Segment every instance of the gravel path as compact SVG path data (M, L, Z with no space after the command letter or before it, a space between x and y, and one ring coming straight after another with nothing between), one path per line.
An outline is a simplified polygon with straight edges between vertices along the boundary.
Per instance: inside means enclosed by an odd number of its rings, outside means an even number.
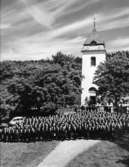
M72 140L70 141L66 141L60 142L54 150L36 167L64 167L74 158L81 153L87 150L91 147L92 147L101 141L97 140Z

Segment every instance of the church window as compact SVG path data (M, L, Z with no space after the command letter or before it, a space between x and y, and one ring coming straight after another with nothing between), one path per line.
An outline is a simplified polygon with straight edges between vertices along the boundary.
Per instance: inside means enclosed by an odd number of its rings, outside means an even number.
M96 57L91 57L91 66L96 66Z
M90 45L91 44L92 45L96 45L97 43L95 40L91 41Z

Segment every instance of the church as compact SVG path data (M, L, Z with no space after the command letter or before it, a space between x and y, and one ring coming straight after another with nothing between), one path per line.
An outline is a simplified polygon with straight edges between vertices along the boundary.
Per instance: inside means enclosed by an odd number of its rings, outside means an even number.
M88 102L91 104L96 104L96 92L98 88L97 85L93 84L93 81L94 75L98 65L106 60L106 50L104 41L103 41L99 39L99 35L96 29L96 25L95 18L94 19L93 29L90 35L84 43L83 46L82 51L81 49L82 55L82 82L81 86L82 90L81 99L81 105L83 106L87 105L87 101Z

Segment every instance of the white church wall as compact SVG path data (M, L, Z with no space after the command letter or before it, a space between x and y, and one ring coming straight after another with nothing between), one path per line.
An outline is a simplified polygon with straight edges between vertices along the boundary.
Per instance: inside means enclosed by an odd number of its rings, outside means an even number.
M82 59L82 75L84 78L82 80L82 90L81 101L81 105L85 105L85 100L87 97L88 99L90 95L89 92L89 88L94 87L97 89L97 85L94 85L93 82L94 75L98 65L102 62L103 62L107 59L106 58L105 50L101 51L103 50L100 51L100 50L93 51L91 48L91 51L89 51L83 52ZM91 66L91 57L95 57L96 59L96 66Z

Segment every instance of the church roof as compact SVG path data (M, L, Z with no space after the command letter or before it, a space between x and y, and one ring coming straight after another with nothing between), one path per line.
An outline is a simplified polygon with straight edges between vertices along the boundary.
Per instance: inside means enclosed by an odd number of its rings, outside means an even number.
M104 41L100 39L99 33L96 31L94 32L92 32L89 36L84 43L84 45L95 45L104 44Z
M96 29L96 25L95 18L94 19L93 29L91 33L90 35L89 33L89 35L85 42L84 41L84 46L91 45L104 45L104 41L101 39L100 34Z

